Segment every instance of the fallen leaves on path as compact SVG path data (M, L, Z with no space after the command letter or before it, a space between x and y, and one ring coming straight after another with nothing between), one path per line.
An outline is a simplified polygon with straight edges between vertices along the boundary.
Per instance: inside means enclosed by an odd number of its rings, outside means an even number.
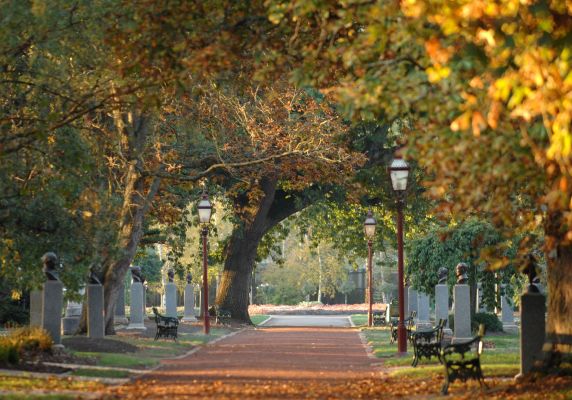
M227 380L174 382L144 381L112 389L105 395L107 399L124 399L161 398L178 399L187 398L224 400L229 399L366 399L409 398L438 398L443 381L438 375L430 379L401 379L383 375L379 378L350 381L338 380L334 381L292 380L285 381L277 380L254 380L247 382L231 379ZM477 398L496 399L569 399L572 394L572 377L546 377L541 382L531 381L516 383L511 380L487 379L489 389L484 392L480 391L478 384L471 382L466 384L458 383L451 384L449 399L473 399Z

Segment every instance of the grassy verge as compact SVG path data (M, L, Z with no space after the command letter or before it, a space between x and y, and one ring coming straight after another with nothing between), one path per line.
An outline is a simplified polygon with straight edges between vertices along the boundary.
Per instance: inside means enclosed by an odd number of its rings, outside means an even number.
M103 389L104 385L95 381L82 381L72 380L65 378L57 378L53 377L47 378L41 378L21 376L1 375L0 373L0 390L19 391L21 390L22 392L32 390L56 391L60 390L97 391Z
M78 376L100 378L127 378L131 376L129 372L124 371L110 370L105 370L91 369L87 368L85 369L78 369L71 372L71 376Z
M390 332L388 328L376 328L374 329L364 329L363 331L369 344L372 348L375 356L383 360L384 366L391 367L404 367L392 371L392 375L399 376L420 377L428 377L434 374L443 375L443 368L435 358L427 362L424 358L416 368L410 367L413 357L411 345L408 345L409 356L400 357L396 355L397 347L397 343L389 344ZM517 374L519 370L519 337L516 335L501 334L497 335L490 335L485 337L485 343L492 348L485 348L481 357L481 363L485 376L513 376Z
M261 315L254 315L250 316L251 321L254 325L258 325L263 322L267 320L269 317L269 315L259 314Z
M359 326L363 326L367 325L367 314L353 314L352 316L351 314L351 319L354 325Z
M97 365L109 367L114 367L138 369L145 369L153 367L159 364L161 359L172 358L186 353L196 346L203 345L208 342L229 333L230 329L218 328L212 328L209 335L184 333L180 334L177 341L169 340L159 340L155 341L151 338L116 337L115 340L121 340L138 347L138 351L134 353L115 353L93 352L73 352L79 356L93 357L98 360Z

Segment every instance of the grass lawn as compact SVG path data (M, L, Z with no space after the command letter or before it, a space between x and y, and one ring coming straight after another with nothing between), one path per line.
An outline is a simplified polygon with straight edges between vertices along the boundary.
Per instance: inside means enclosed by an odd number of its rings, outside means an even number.
M261 323L265 321L269 318L269 315L259 314L261 315L253 315L249 317L254 325L258 325Z
M363 326L367 325L368 317L367 319L367 314L353 314L352 316L351 314L351 319L354 325L359 326Z
M416 368L410 367L413 357L412 346L408 342L408 356L402 357L396 357L397 343L389 344L390 332L389 328L376 328L372 329L362 329L369 344L372 348L375 356L383 360L384 366L391 367L404 367L392 371L392 375L399 376L422 377L436 374L443 375L443 368L435 358L430 361L422 359ZM515 376L519 371L519 335L497 334L490 334L484 337L485 344L492 348L485 348L481 357L481 363L485 376Z
M115 353L93 352L73 352L79 356L95 357L98 361L97 365L111 367L115 367L137 369L144 369L153 367L159 364L161 359L172 358L186 353L196 346L203 345L208 342L224 335L231 331L223 328L211 328L210 335L185 333L179 334L178 341L168 340L153 340L152 338L114 337L114 340L120 340L138 347L138 351L133 353Z
M85 369L78 369L71 372L72 377L73 376L95 377L100 378L126 378L130 377L130 373L126 371L109 370L105 370L91 369L87 368Z
M52 377L48 378L42 378L21 376L1 375L0 373L0 390L10 390L19 391L40 390L51 391L66 390L89 391L95 391L103 389L104 385L95 381L82 381L72 380L65 378L56 378ZM2 399L8 398L3 395Z

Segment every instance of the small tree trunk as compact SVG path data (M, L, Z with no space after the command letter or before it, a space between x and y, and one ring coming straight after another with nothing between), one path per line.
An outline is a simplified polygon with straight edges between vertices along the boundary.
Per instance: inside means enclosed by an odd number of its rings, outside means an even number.
M125 193L125 199L122 211L122 221L121 230L118 240L120 244L121 253L118 259L109 261L104 267L103 277L105 321L105 331L107 335L115 334L114 321L115 307L124 278L134 258L143 233L143 224L145 215L151 202L158 190L160 183L160 179L155 177L145 197L144 178L140 177L133 165L133 171L130 171ZM87 318L84 306L78 332L83 333L87 332Z
M548 287L548 305L547 309L548 313L547 326L547 341L554 345L554 350L570 353L572 350L572 245L560 246L559 245L556 258L547 257L548 263L547 279Z

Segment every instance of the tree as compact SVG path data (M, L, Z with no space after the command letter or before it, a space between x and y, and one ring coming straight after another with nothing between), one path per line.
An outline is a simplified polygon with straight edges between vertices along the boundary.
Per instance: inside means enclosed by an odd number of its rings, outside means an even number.
M248 297L251 281L251 275L259 244L265 235L282 221L308 205L321 193L327 192L327 187L320 187L319 182L335 183L341 180L363 161L362 156L343 147L341 136L346 128L329 103L314 93L284 85L276 84L271 87L261 87L250 97L241 97L240 103L229 98L227 113L246 134L242 139L249 144L248 153L260 156L269 150L281 152L287 149L294 150L275 162L257 165L247 182L230 181L227 196L232 202L233 213L237 223L224 252L224 269L217 295L217 305L230 310L234 319L249 322L248 309ZM226 109L218 108L217 115L224 115Z
M501 4L488 1L461 2L416 0L405 2L352 2L340 4L316 3L302 0L293 2L270 2L270 18L290 34L291 46L302 54L297 77L334 93L353 117L383 113L388 119L409 116L415 127L408 135L407 155L417 160L426 171L428 192L440 203L439 212L446 217L455 214L487 213L497 226L512 236L516 233L534 232L541 226L544 232L544 248L548 265L548 339L565 350L558 337L572 334L572 314L565 312L572 301L572 234L570 230L572 182L570 172L572 103L568 101L572 87L570 83L570 36L572 29L572 11L566 2L528 2L508 1ZM522 240L521 255L539 245L534 234ZM491 264L498 267L506 263L500 262ZM312 34L319 39L311 42Z
M509 284L515 271L513 266L495 273L490 271L486 262L481 260L482 250L492 247L502 241L501 235L492 225L487 222L476 219L470 219L442 227L437 226L425 235L408 242L406 270L414 287L426 293L433 295L435 286L438 282L438 270L445 266L449 271L447 284L451 290L456 282L455 267L459 262L465 262L469 267L469 284L471 288L471 313L474 314L476 307L476 291L478 282L482 284L483 296L482 301L490 311L500 306L496 285ZM510 287L506 294L510 299L514 291ZM515 248L519 242L515 240ZM506 256L509 260L510 253Z

